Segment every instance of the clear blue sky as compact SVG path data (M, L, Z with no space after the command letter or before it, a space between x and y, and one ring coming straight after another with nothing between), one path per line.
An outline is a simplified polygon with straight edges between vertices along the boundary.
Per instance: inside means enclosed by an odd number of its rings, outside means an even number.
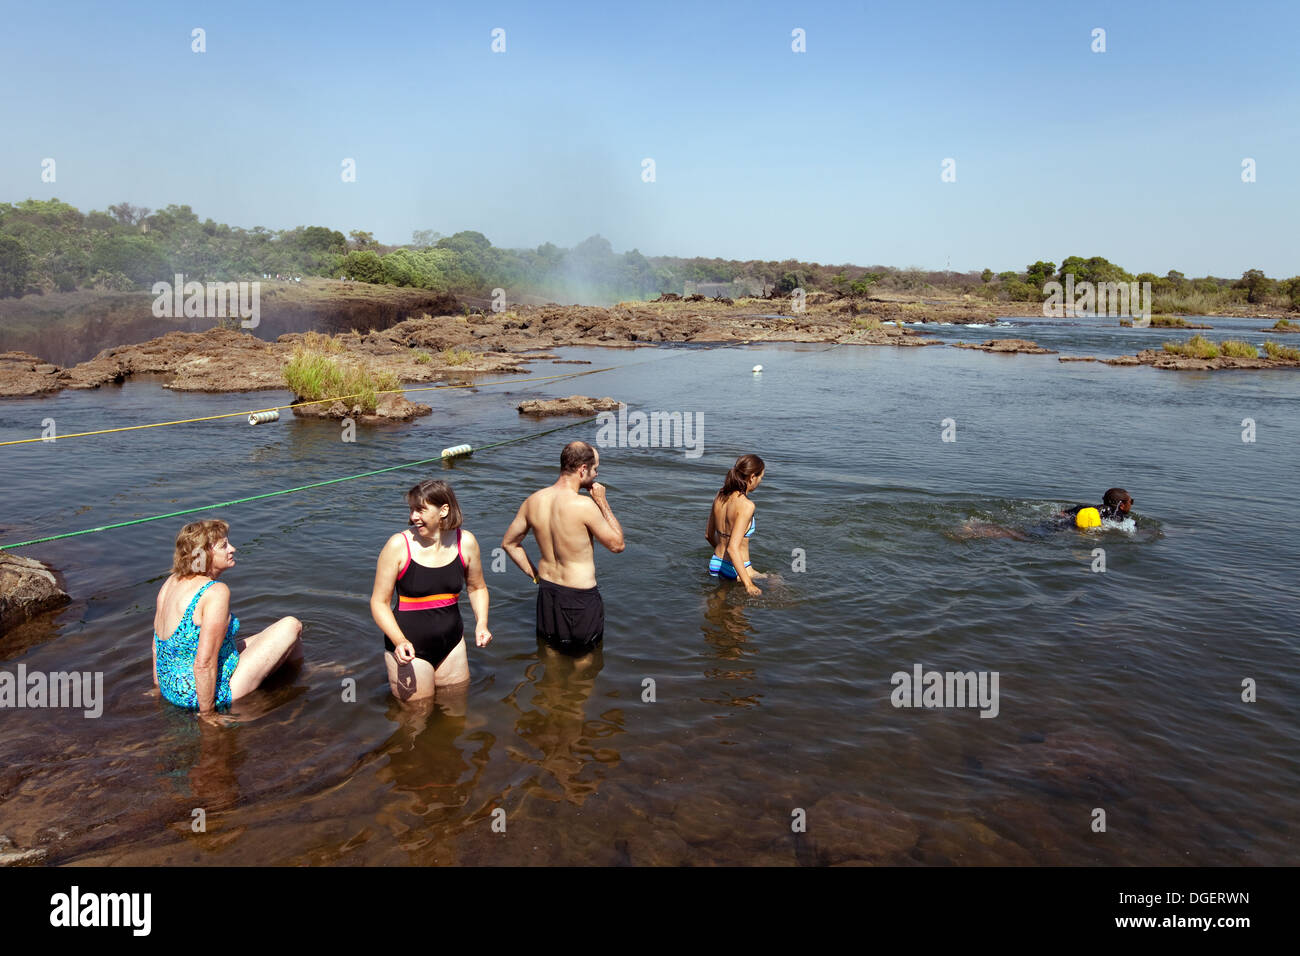
M1280 277L1300 274L1300 75L1295 50L1300 4L1170 2L846 3L397 3L77 2L6 3L0 47L7 90L0 104L0 201L56 196L87 211L124 200L140 205L190 204L201 217L246 227L312 225L372 231L383 243L408 242L413 229L482 230L497 246L571 245L600 232L618 251L924 267L1019 269L1038 258L1103 255L1131 270L1236 276L1249 267ZM206 29L207 53L190 52L194 27ZM506 29L506 53L491 53L491 30ZM940 182L941 161L956 159L956 183ZM57 182L41 183L41 160L57 162ZM1240 181L1245 156L1257 162L1257 183ZM1090 51L1094 27L1106 29L1106 53ZM343 159L356 159L357 182L340 181ZM795 27L806 30L807 53L790 51ZM641 161L655 159L657 182L641 182Z

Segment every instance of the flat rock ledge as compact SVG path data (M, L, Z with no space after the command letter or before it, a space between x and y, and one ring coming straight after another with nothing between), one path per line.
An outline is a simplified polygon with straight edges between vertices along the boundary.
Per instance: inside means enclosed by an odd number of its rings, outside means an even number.
M537 417L546 417L568 415L592 415L602 411L616 411L620 403L611 397L599 398L577 395L565 398L540 400L527 400L518 404L518 411L522 414Z
M1234 357L1221 356L1213 359L1203 359L1177 355L1163 350L1147 349L1139 352L1131 364L1149 365L1157 369L1176 370L1270 369L1293 368L1300 367L1300 360Z
M426 404L415 403L396 393L379 396L374 413L365 413L358 404L349 405L338 399L329 405L323 402L301 406L295 405L291 410L296 417L326 419L342 421L349 418L358 424L374 424L394 422L407 422L432 413L432 407Z
M0 634L44 612L58 608L69 602L69 595L60 588L52 571L40 562L6 551L0 551Z
M1043 348L1033 341L1021 339L995 339L978 344L957 343L952 347L977 350L988 352L1010 354L1058 354L1053 350Z

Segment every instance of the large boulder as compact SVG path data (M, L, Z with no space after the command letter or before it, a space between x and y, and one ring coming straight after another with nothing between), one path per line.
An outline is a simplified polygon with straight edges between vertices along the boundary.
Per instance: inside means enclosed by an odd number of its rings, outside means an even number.
M60 368L26 352L5 352L0 355L0 396L27 396L56 391L63 387L59 379Z
M52 571L39 562L7 551L0 551L0 634L41 613L61 607L70 600L69 596L60 588Z

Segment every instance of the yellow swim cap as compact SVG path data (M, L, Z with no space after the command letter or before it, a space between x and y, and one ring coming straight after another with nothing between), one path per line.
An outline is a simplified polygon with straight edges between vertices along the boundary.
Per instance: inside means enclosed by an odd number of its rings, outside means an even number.
M1101 517L1098 509L1093 507L1080 509L1076 516L1076 526L1081 529L1095 528L1101 526Z

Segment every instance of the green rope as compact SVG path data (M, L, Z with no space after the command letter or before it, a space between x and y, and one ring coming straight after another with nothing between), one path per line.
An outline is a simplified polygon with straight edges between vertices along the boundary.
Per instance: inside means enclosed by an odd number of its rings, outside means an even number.
M441 455L435 458L419 460L348 476L330 479L268 493L118 523L30 540L14 544L0 545L0 550L6 550L109 530L226 507L248 502L275 497L355 479L368 477L443 460ZM474 448L472 453L531 439L597 421L598 416Z

